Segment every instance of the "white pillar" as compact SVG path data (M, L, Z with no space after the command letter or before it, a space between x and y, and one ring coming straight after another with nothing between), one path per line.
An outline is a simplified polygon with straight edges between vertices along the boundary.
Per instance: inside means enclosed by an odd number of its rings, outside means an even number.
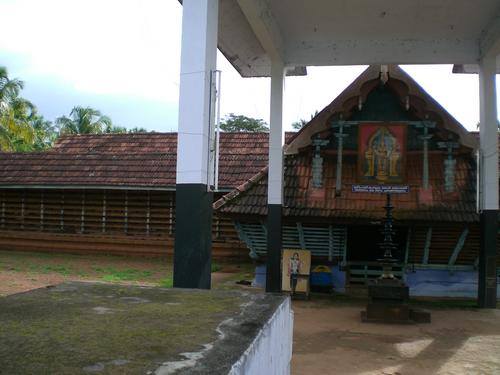
M271 86L270 109L270 124L269 147L268 203L269 204L277 204L281 205L283 202L283 146L284 142L283 123L283 101L284 81L285 69L283 63L279 61L273 61L271 68Z
M211 82L211 76L216 67L218 20L218 0L183 0L183 9L182 40L180 83L178 135L177 164L177 184L192 183L201 184L207 184L209 151L210 124L213 113L210 108L212 91Z
M269 149L268 192L267 238L267 250L266 291L271 292L281 292L281 263L282 241L282 215L283 193L283 144L284 138L282 122L283 114L283 102L284 80L285 69L284 64L280 61L272 61L271 70L270 124Z
M499 205L498 164L498 121L496 103L496 57L485 57L481 62L479 66L480 104L480 146L482 163L481 186L481 197L480 206L482 210L498 210Z
M213 195L208 184L210 141L210 126L213 122L213 110L210 104L213 100L212 73L216 68L218 17L219 0L183 0L183 11L179 112L177 154L175 247L174 252L174 287L209 289L211 285L211 230Z
M487 56L483 58L479 66L480 106L480 148L481 154L480 185L480 248L478 274L478 301L480 307L489 308L495 308L497 297L497 276L496 272L498 217L499 196L498 191L499 187L498 180L498 124L496 102L496 57Z

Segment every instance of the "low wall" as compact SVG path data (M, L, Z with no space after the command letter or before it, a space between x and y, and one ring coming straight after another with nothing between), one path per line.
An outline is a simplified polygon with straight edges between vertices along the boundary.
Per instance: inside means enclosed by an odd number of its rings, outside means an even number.
M406 272L405 280L410 289L410 296L441 297L463 297L476 298L478 290L478 275L477 271L453 271L445 269L416 269L418 270ZM500 299L500 283L497 282L497 295Z
M229 373L231 375L257 375L268 374L279 375L290 374L290 366L292 354L293 332L293 314L291 307L290 299L286 298L283 302L277 309L272 317L262 328L252 343L239 359L232 367Z
M452 297L477 298L478 284L478 275L477 271L469 270L451 270L444 267L441 269L418 269L406 271L404 275L404 279L410 289L410 296L435 297ZM339 266L332 267L333 291L340 293L345 293L346 289L345 284L345 272L340 269ZM256 266L256 272L253 284L255 286L265 288L266 274L266 269L265 265ZM500 299L500 279L497 282L497 295Z
M166 236L141 236L113 234L86 234L76 233L72 234L29 231L10 231L0 230L0 250L63 253L128 255L135 256L173 256L174 238ZM217 260L238 261L248 261L248 251L242 243L234 241L223 242L214 240L212 244L212 257Z

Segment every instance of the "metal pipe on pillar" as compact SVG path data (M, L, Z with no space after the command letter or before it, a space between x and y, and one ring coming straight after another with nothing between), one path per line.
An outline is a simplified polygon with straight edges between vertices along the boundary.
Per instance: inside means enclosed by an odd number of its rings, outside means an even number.
M498 178L498 124L496 102L496 56L486 56L479 63L480 112L480 164L479 168L480 178L480 197L479 201L480 213L480 244L478 292L478 303L481 308L496 308L497 285L496 264L496 257L498 222L499 189Z
M283 122L283 99L285 68L283 62L276 59L272 61L271 72L270 118L269 151L268 192L267 238L267 255L266 292L281 292L281 263L282 241L282 215L283 193L283 150L284 138L282 122Z
M210 156L211 130L214 115L213 102L214 95L212 77L216 67L219 0L183 0L183 9L181 61L179 107L176 188L176 219L174 265L174 287L210 289L211 283L211 229L213 196L210 179Z

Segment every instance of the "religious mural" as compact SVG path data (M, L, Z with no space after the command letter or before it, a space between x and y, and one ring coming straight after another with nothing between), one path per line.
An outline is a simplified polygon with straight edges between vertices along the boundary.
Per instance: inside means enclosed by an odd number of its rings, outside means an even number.
M405 181L406 125L368 124L360 124L359 129L358 156L358 175L360 182L374 184L382 184L401 183Z

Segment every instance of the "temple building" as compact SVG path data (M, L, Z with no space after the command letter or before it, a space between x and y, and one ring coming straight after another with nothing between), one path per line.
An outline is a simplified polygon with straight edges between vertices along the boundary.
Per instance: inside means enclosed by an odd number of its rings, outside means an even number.
M399 67L378 65L369 67L346 89L287 142L284 151L284 193L282 234L283 248L311 250L314 264L331 264L338 289L367 285L366 281L381 274L381 267L376 260L382 257L379 245L382 240L381 225L385 212L386 193L391 193L395 222L398 266L394 270L397 275L405 278L415 294L447 294L456 283L456 295L467 295L476 291L477 269L479 253L479 215L477 211L477 134L468 131ZM214 203L217 214L233 220L240 236L250 250L250 256L261 260L266 256L267 166L246 182Z
M173 251L176 218L175 199L176 188L175 179L177 148L177 133L146 133L138 134L75 135L61 137L50 151L29 153L0 153L0 249L5 250L151 255L171 255ZM222 133L220 139L219 178L219 191L214 195L216 199L241 184L267 165L268 155L268 133ZM212 223L212 239L213 255L214 259L237 260L248 260L246 246L241 242L231 220L214 215Z
M381 229L387 193L391 193L395 223L398 264L393 271L400 277L404 277L414 294L470 295L476 292L480 234L477 204L477 163L478 133L468 131L399 67L375 65L368 68L346 89L297 133L286 133L282 238L283 248L311 250L314 263L332 267L335 289L344 290L366 285L369 279L380 275L381 268L377 261L382 255L379 247L382 237ZM176 217L176 179L177 133L147 133L141 134L79 135L61 137L50 151L30 153L0 153L0 249L6 250L155 255L173 254ZM216 259L265 261L267 252L267 180L269 133L220 133L219 188L214 195L214 214L212 222L212 256Z

